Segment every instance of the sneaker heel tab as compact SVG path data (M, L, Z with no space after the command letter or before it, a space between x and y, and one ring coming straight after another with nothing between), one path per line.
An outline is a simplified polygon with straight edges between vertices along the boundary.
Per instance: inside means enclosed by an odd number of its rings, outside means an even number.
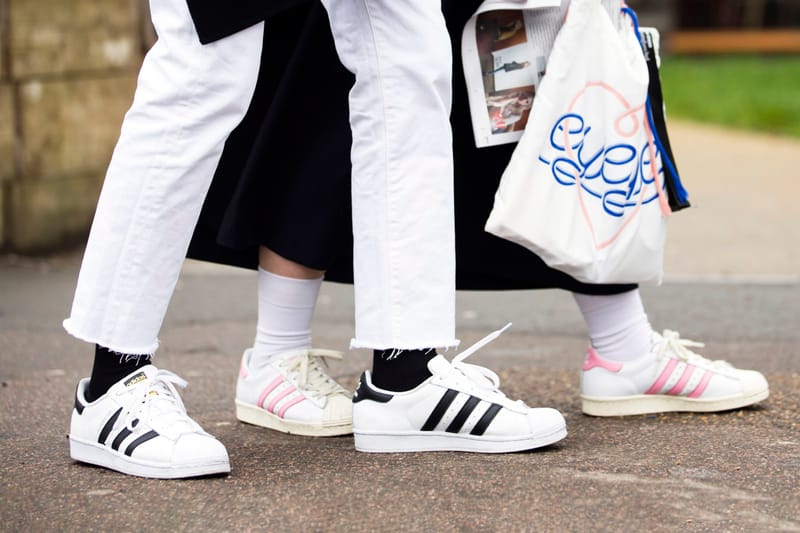
M367 380L367 373L365 372L360 376L358 385L353 395L352 400L354 404L365 400L370 400L382 403L386 403L394 397L392 395L379 392L370 387Z
M587 355L582 368L583 371L587 371L597 367L599 367L614 373L619 372L623 367L622 363L618 363L601 358L594 348L590 347L587 351Z
M74 398L74 408L78 413L80 415L83 413L85 406L81 401L80 397L81 395L81 382L76 387Z
M245 379L249 376L248 372L247 365L248 359L247 353L244 354L240 362L239 375L241 379Z

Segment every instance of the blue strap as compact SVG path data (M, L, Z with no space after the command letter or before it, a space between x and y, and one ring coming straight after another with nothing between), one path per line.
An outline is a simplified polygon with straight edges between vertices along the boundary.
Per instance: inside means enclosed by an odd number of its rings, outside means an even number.
M652 110L649 94L649 92L646 99L646 106L648 123L653 136L654 141L661 155L662 161L668 168L674 178L672 181L678 198L681 202L687 202L688 198L688 193L683 186L676 168L665 150L656 130ZM626 6L621 8L621 11L630 17L633 23L636 36L639 41L643 48L643 40L639 28L638 19L633 9Z

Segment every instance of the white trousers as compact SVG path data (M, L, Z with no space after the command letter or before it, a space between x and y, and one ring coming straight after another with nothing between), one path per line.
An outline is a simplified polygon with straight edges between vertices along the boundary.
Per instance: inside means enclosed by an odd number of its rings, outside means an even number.
M154 353L158 345L157 338L200 211L228 135L244 117L255 87L262 45L263 23L225 39L202 47L199 42L185 0L151 0L151 17L159 38L143 61L132 106L128 111L103 186L79 276L70 317L63 323L69 334L123 353Z
M356 329L353 347L380 348L450 347L457 344L454 334L455 293L451 138L448 119L450 104L450 46L437 1L325 0L341 59L358 77L350 98L353 137L353 218L355 239ZM154 353L158 346L157 338L203 202L228 135L246 113L256 82L263 35L262 23L220 41L201 47L184 0L151 0L151 14L159 39L144 60L132 106L127 114L106 177L81 268L70 317L63 324L73 336L124 353Z
M438 0L322 0L328 12L340 61L357 77L350 95L350 122L353 135L352 162L352 188L356 317L356 335L350 346L382 349L397 348L451 347L459 344L455 337L455 266L452 137L449 121L452 89L451 81L452 63L450 41Z

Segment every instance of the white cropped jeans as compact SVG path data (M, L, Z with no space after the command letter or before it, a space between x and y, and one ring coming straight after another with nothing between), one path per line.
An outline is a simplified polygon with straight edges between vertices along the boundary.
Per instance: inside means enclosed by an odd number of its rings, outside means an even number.
M429 0L325 0L341 61L357 76L349 99L353 134L353 205L356 332L352 347L375 348L455 347L455 288L452 153L449 123L451 62L450 47L439 3ZM158 346L157 338L207 191L227 138L246 113L256 82L263 36L263 23L216 42L201 47L184 0L151 0L151 14L159 39L144 59L132 107L127 113L104 183L81 268L70 317L63 322L67 331L78 338L123 353L154 353Z

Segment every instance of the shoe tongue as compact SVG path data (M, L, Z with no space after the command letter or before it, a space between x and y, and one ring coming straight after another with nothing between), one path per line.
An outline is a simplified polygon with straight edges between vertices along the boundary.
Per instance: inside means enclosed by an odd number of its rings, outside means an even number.
M138 369L137 369L118 382L114 387L118 393L126 393L141 387L148 382L156 372L156 368L151 365L146 365Z
M428 362L427 366L430 372L435 375L445 372L449 369L451 365L449 361L443 356L440 354L438 354Z
M664 337L656 331L652 331L651 334L651 346L655 347L656 346L665 339L664 338Z

